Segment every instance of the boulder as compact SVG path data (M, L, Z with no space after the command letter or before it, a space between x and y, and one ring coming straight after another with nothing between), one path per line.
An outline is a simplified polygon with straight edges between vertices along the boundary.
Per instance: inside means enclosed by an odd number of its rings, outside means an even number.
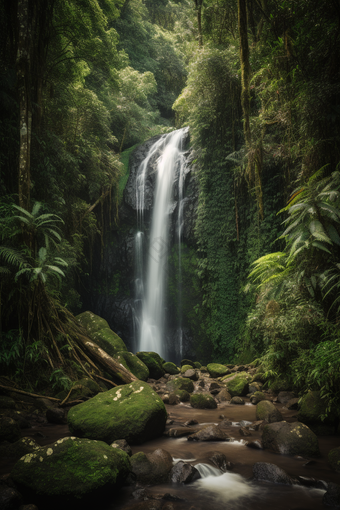
M256 419L259 420L265 420L269 423L272 423L282 421L283 417L279 410L275 407L273 403L267 400L262 400L257 404L256 409Z
M16 421L9 417L4 416L0 416L0 442L7 441L12 443L19 440L21 436L21 430L19 425Z
M187 359L183 359L180 364L182 368L185 365L190 365L190 367L195 368L195 363L192 361Z
M250 398L250 402L254 405L257 405L260 401L265 400L266 400L266 397L264 393L260 391L256 391Z
M183 374L188 370L194 370L194 368L190 365L185 365L181 366L181 371L180 369L181 374Z
M178 461L173 467L170 474L170 479L172 483L183 483L185 484L193 482L201 477L199 471L193 466L183 461Z
M130 456L128 457L132 456L132 450L128 443L125 439L121 439L113 442L110 446L113 448L118 448L122 450Z
M262 440L263 447L268 449L277 453L292 455L298 455L315 457L320 455L318 440L316 435L304 424L298 422L292 423L288 423L283 421L282 421L266 425L263 429Z
M300 407L298 415L298 420L306 424L318 435L330 435L334 433L334 431L336 420L334 415L328 415L322 421L321 416L327 415L327 400L322 399L319 391L308 391L302 398L300 401Z
M232 397L226 388L221 389L223 390L218 391L220 392L215 397L218 402L230 401Z
M229 441L233 438L222 428L217 425L209 425L195 433L191 435L189 435L187 439L190 441Z
M159 379L164 376L165 372L163 366L164 360L156 353L152 351L141 351L136 353L136 356L148 367L149 371L149 377L153 379Z
M249 393L254 394L256 392L261 392L263 384L264 383L262 383L258 381L254 381L249 384Z
M130 472L130 464L128 455L121 450L112 448L105 443L86 439L80 439L73 437L66 437L22 457L15 465L11 473L11 477L21 494L28 500L44 508L78 508L99 497L102 502L104 495L110 493L111 498Z
M166 450L158 449L152 453L146 454L143 452L139 452L133 455L130 459L132 472L135 476L138 483L145 484L152 484L154 485L163 483L168 481L170 476L170 472L173 466L172 457Z
M118 352L123 351L128 351L122 339L115 333L111 330L106 320L89 311L86 311L76 316L76 318L86 331L89 338L112 357L115 357Z
M243 398L238 396L234 396L234 398L233 396L230 402L230 404L239 405L244 405L245 403L244 399Z
M188 378L193 381L197 381L199 377L197 371L194 369L188 369L183 373L183 377Z
M194 367L198 369L200 369L202 366L200 362L194 362Z
M184 426L185 427L175 427L168 430L167 435L170 437L182 437L187 436L194 433L196 431L193 428Z
M267 481L273 483L277 483L287 485L293 485L294 481L284 470L274 464L266 462L256 462L253 467L253 476L255 480L262 480Z
M194 386L193 382L189 379L187 378L179 377L177 378L167 382L166 384L166 388L170 391L174 391L178 389L187 391L188 393L192 393L194 390Z
M175 375L179 373L180 372L176 365L174 363L170 362L166 362L165 364L164 362L162 366L165 372L171 375Z
M287 404L291 399L296 398L296 396L293 392L287 391L280 391L277 397L277 401L282 404Z
M134 375L140 380L145 381L149 378L149 370L145 363L138 357L132 353L127 351L121 351L114 357L118 361Z
M40 447L34 440L28 437L22 437L17 441L13 443L4 443L0 444L0 458L5 458L15 460L19 460L23 456L28 453L30 453L36 450Z
M123 385L102 393L85 402L74 407L68 412L68 421L70 432L78 437L84 437L101 440L110 444L117 439L126 439L129 444L139 444L159 436L163 433L166 424L167 414L163 401L150 387L147 383L140 381L135 381L129 384Z
M231 381L227 381L227 387L229 392L232 397L235 396L244 396L248 394L249 392L249 382L250 382L252 378L245 372L243 372L234 377Z
M217 408L217 404L215 399L208 393L200 393L198 394L191 394L190 399L190 403L193 408L202 409L213 409Z
M1 510L16 510L21 506L22 502L22 497L17 490L4 484L0 483L0 506Z
M339 508L340 506L340 485L329 481L327 490L324 495L322 501L323 505L327 507L331 507L332 509Z
M185 390L175 390L174 392L170 393L169 397L170 399L171 395L175 395L179 397L180 402L188 402L190 399L190 394Z
M330 465L335 471L340 472L340 446L329 451L328 456L328 461Z
M65 424L67 423L67 419L65 410L61 408L51 408L46 411L46 417L49 423L60 424Z
M230 373L230 369L229 369L224 365L216 363L211 363L207 365L207 368L208 372L212 378L216 378L221 377Z
M215 466L223 472L225 472L231 469L232 469L232 465L230 461L228 461L226 457L223 453L217 452L215 452L209 459Z

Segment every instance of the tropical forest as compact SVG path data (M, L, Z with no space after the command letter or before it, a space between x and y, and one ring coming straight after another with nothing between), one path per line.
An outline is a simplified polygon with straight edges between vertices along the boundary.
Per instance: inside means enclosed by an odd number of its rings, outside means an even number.
M340 65L340 2L334 0L0 0L0 508L7 510L48 510L56 508L147 510L258 509L340 509Z

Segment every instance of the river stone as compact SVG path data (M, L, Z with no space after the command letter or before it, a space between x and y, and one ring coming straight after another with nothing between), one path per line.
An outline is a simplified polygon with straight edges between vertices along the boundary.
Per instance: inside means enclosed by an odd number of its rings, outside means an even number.
M106 320L89 311L86 311L76 316L77 321L84 327L90 339L106 352L109 356L114 357L120 351L128 351L122 339L115 333L111 330Z
M277 483L287 485L293 485L294 481L284 470L274 464L266 462L256 462L253 467L253 476L255 480L262 480L274 483Z
M193 381L197 381L199 377L196 370L194 369L190 368L183 373L183 377L188 378Z
M22 497L17 490L4 484L0 483L0 506L1 510L15 510L19 508L22 503Z
M280 391L277 397L277 401L282 404L284 405L288 403L291 399L296 398L296 396L293 392L287 391Z
M170 474L170 479L172 483L189 483L193 482L201 477L199 471L195 467L190 464L183 461L178 461L173 467Z
M46 417L49 423L60 424L66 424L67 422L66 413L64 409L60 408L51 408L46 411Z
M233 396L230 402L230 404L239 405L245 405L245 402L243 398L238 396L234 396L234 398Z
M128 457L132 456L132 450L128 443L125 439L121 439L113 442L110 446L113 448L118 448L122 450L130 456Z
M187 359L183 359L180 364L181 366L181 367L185 365L190 365L191 368L195 368L195 363L192 361Z
M147 383L140 381L135 381L129 384L122 385L100 394L87 401L72 408L68 414L68 422L71 433L79 437L84 437L101 440L110 443L118 439L126 439L129 444L139 444L159 436L163 433L166 424L167 414L163 401L150 387Z
M0 442L7 441L12 443L19 440L21 436L21 430L19 424L13 419L9 417L4 416L0 416Z
M185 390L180 390L178 389L169 395L169 397L173 394L177 395L179 398L180 402L188 402L190 399L190 394Z
M195 363L194 361L194 366L196 369L200 369L202 367L201 363L196 361Z
M215 399L208 393L199 393L197 394L191 394L190 399L190 403L193 408L202 409L213 409L217 408L217 404Z
M212 378L216 378L221 377L230 373L230 369L229 369L224 365L216 363L211 363L207 365L207 369L209 373Z
M340 446L329 451L328 456L328 461L330 465L335 471L340 472Z
M174 391L178 389L187 391L188 393L192 393L194 390L194 386L193 382L189 379L187 378L179 377L177 378L167 382L166 384L166 388L170 391Z
M149 378L149 369L142 360L131 352L124 351L120 351L115 357L118 361L134 375L140 380L145 381Z
M66 437L22 457L15 465L11 473L11 477L19 491L26 499L35 503L42 508L78 508L89 502L89 498L98 498L102 501L103 496L109 492L111 498L130 472L130 463L128 455L121 450L112 448L103 442L86 439L80 439L73 437Z
M249 382L250 382L252 378L245 372L241 373L234 377L234 379L230 381L227 381L227 387L229 392L232 397L235 396L244 396L248 394L249 392Z
M254 405L257 405L260 401L265 400L266 400L266 397L264 393L260 391L256 391L250 398L250 402Z
M160 356L156 352L150 351L141 351L136 353L136 356L148 367L149 371L149 377L153 379L159 379L164 376L165 372L163 368L163 364L164 362Z
M317 437L306 425L299 422L289 423L283 421L282 421L266 425L263 429L262 442L263 447L277 453L292 455L310 456L313 457L320 455L319 446Z
M175 375L179 373L180 372L176 365L174 363L170 362L165 362L167 363L163 363L163 365L162 365L165 372L171 375Z
M226 388L223 388L215 397L218 402L230 401L232 397Z
M194 370L194 368L190 365L185 365L181 366L181 374L183 374L188 370Z
M259 420L265 420L269 423L272 423L282 421L283 417L279 410L275 407L273 403L267 400L262 400L257 404L256 409L256 419Z
M325 493L323 497L322 502L326 507L331 507L332 509L339 508L340 506L340 485L329 481L327 490Z
M308 425L323 424L333 424L334 420L332 416L328 417L323 421L321 421L320 416L326 414L327 401L321 398L319 391L308 391L302 398L300 401L300 409L298 415L298 420Z
M209 425L195 433L191 435L189 435L187 439L190 441L230 441L231 437L225 430L217 425Z
M151 453L147 454L143 452L138 452L130 457L132 473L136 476L136 482L143 484L160 484L168 481L170 476L170 472L173 466L172 457L166 450L158 449Z
M256 392L261 392L262 387L263 385L262 383L257 381L254 381L249 384L249 393L254 394Z

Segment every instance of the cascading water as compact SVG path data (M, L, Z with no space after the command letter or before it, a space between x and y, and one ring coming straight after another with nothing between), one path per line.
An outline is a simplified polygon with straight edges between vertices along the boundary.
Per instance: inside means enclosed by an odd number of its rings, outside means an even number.
M139 231L135 238L135 258L136 262L135 283L135 327L138 350L158 352L162 357L166 357L167 349L165 343L165 292L169 235L169 217L175 209L177 204L173 202L174 185L177 180L179 186L178 193L178 218L179 240L180 241L183 220L181 210L181 204L183 193L183 169L185 160L182 149L182 140L187 129L180 129L162 137L154 143L139 168L137 176L137 195L136 199ZM156 184L153 201L153 206L150 235L148 243L147 256L145 257L146 269L143 260L143 253L146 244L143 240L145 197L145 185L150 170L148 166L153 157L160 153L157 161L156 172Z

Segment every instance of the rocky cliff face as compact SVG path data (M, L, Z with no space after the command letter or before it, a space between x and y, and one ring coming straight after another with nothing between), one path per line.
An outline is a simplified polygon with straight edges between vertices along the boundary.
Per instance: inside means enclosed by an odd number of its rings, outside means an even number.
M135 300L135 270L134 237L138 230L137 219L137 197L136 186L138 169L148 153L151 147L160 137L158 136L150 139L135 149L130 157L129 168L129 178L123 194L123 200L119 210L119 227L114 227L110 233L110 240L104 247L102 259L94 262L88 299L84 298L84 307L107 320L111 328L123 339L129 350L136 352L137 347L134 336L134 319L133 310L136 305ZM194 228L198 201L198 185L192 170L190 150L185 154L187 161L182 205L184 222L182 230L182 242L189 246L195 246ZM149 234L156 179L156 163L160 155L159 151L150 159L145 184L144 207L144 226L146 239ZM169 213L170 217L170 251L173 245L178 242L178 187L175 182L173 199ZM191 344L191 336L188 328L184 328L184 343ZM166 337L177 336L178 332L175 327L169 329ZM169 315L172 316L171 304L169 304ZM187 133L186 144L190 137Z

